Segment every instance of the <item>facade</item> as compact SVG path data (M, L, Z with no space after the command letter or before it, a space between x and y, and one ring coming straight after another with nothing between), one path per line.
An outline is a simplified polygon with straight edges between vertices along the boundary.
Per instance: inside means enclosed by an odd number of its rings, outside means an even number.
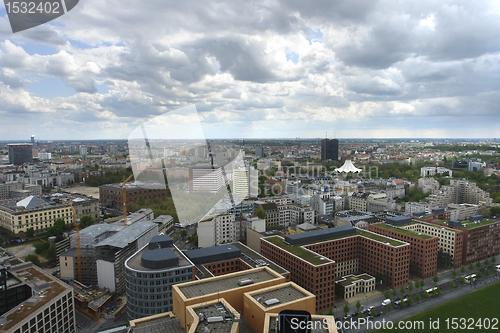
M415 275L422 279L433 277L437 272L438 243L440 239L436 236L430 236L426 234L415 233L413 231L388 224L390 220L386 223L377 223L369 225L369 230L379 234L410 243L410 274Z
M17 143L19 144L8 144L9 158L9 164L18 165L22 165L26 163L33 163L32 148L32 144Z
M478 223L471 222L464 224L464 239L466 239L464 246L462 260L463 264L480 261L500 253L500 221L489 220L485 220Z
M249 180L249 173L248 169L244 168L240 168L242 169L234 169L233 172L233 193L242 199L248 199L249 197L249 191L250 187Z
M336 139L325 139L321 140L321 161L324 162L330 160L334 161L338 161L339 157L339 141Z
M437 175L437 174L441 174L448 173L447 176L452 177L452 170L442 167L422 167L420 171L420 175L423 179L424 178L428 176L433 177Z
M73 289L69 286L43 271L29 262L11 266L9 270L9 274L22 283L27 285L31 290L31 295L18 306L17 306L0 316L0 332L10 332L14 333L33 332L56 332L71 333L76 332L74 303L73 294ZM29 277L28 281L25 277Z
M262 208L266 213L265 219L266 221L266 229L274 229L280 226L280 217L278 209L278 206L274 203L262 203L257 209Z
M370 194L365 192L361 192L359 193L352 193L351 197L350 195L349 197L349 201L350 209L354 210L363 211L368 211L368 199L370 195Z
M9 182L7 183L0 184L0 201L2 201L17 198L22 198L30 196L42 196L42 189L40 185L33 185L22 182Z
M439 237L438 247L438 251L441 250L445 253L448 253L452 257L454 269L462 267L462 255L464 243L464 232L442 225L440 226L424 222L418 222L413 221L412 223L404 225L400 225L400 227L414 232Z
M225 214L216 216L204 218L203 220L198 223L198 241L199 247L210 247L226 243L238 242L240 238L240 226L239 221L235 221L235 214Z
M386 283L393 289L408 284L409 272L409 250L410 244L369 232L347 226L345 227L325 229L282 237L276 236L261 238L261 254L291 272L291 280L316 295L317 299L316 311L327 311L334 307L334 293L336 277L359 272L368 274L386 279ZM337 268L341 273L337 274Z
M150 242L129 258L125 263L125 271L128 318L131 320L162 313L173 311L172 292L172 285L195 280L195 271L193 263L173 244L173 240L168 235L159 235L152 238Z
M259 146L255 148L255 155L259 158L264 158L265 156L264 152L264 148L261 146Z
M359 275L348 275L337 281L335 285L335 291L336 295L344 299L352 298L361 292L365 293L370 292L375 290L375 277L371 276L367 274L361 274Z
M281 284L286 282L284 277L271 269L267 267L256 268L228 274L195 281L177 284L172 287L173 303L174 314L179 318L182 326L186 328L189 323L189 316L186 309L190 306L202 303L208 303L215 300L225 299L236 311L240 313L244 312L243 298L245 293Z
M225 186L225 182L222 171L222 167L216 165L212 166L199 166L189 167L189 191L204 191L217 192Z
M56 220L61 219L68 225L73 225L74 219L72 211L69 204L59 203L50 203L42 199L32 196L19 201L13 201L0 205L0 226L13 234L26 233L28 229L32 228L37 233L45 232L48 228L52 227Z
M146 201L157 198L167 198L168 192L164 185L158 184L151 184L136 182L133 183L127 183L125 187L126 189L127 202L137 202L140 200ZM99 198L101 207L113 208L119 210L123 210L123 197L121 184L111 184L107 185L103 185L99 187Z

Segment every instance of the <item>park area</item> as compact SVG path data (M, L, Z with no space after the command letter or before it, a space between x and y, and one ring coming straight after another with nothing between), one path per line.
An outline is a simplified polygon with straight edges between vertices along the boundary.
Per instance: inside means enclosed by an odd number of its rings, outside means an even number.
M405 318L402 322L416 322L421 321L424 325L423 329L405 329L405 332L428 332L432 331L441 332L446 332L472 330L478 332L496 331L500 330L499 314L500 310L500 281L490 286L482 288L474 292L437 306L421 313ZM393 329L380 329L372 332L383 333L396 331L399 323L394 323ZM439 318L439 329L431 329L429 324L431 321L435 323Z

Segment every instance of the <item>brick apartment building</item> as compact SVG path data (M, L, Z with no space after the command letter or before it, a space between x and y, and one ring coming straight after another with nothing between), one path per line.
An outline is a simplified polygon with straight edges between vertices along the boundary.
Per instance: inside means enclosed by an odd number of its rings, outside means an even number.
M348 226L325 229L282 237L276 236L261 238L261 254L283 267L291 272L291 280L317 296L317 311L327 311L334 306L334 295L335 277L343 276L336 273L336 267L342 267L344 273L349 274L360 272L379 277L385 277L390 288L397 288L408 284L409 272L410 244L367 231L362 230Z
M127 202L137 202L141 199L146 201L157 198L166 198L168 195L168 190L165 185L140 183L134 183L126 184L126 196ZM109 184L107 185L103 185L99 187L99 198L101 206L102 207L112 208L121 210L123 207L123 197L121 184Z
M410 273L411 273L423 279L431 277L435 275L437 271L437 262L439 237L414 232L409 230L390 225L390 219L388 219L386 224L381 222L369 225L369 230L379 234L393 238L410 243Z

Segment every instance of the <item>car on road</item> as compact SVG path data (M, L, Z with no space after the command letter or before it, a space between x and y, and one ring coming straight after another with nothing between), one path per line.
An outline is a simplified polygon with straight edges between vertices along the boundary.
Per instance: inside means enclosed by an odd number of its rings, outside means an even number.
M375 307L374 306L370 306L368 309L368 311L370 311L374 309Z
M401 303L401 299L399 298L397 298L394 302L395 305L399 305Z
M369 315L365 318L368 320L375 318L374 317L370 315Z
M385 307L386 306L391 303L391 300L389 299L384 299L386 300L382 301L381 305Z

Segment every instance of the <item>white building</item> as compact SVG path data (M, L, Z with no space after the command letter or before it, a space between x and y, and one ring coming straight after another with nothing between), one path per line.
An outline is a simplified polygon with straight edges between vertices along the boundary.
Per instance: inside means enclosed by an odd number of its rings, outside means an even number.
M433 177L438 174L442 174L441 175L447 172L448 172L447 176L452 177L452 170L446 168L440 167L422 167L421 169L420 176L423 178L427 177L425 176L429 176Z
M235 214L225 214L222 215L207 217L198 223L198 228L197 232L198 236L198 246L201 248L210 247L233 242L239 241L240 237L240 230L239 221L235 221Z
M221 166L206 166L200 166L190 167L189 171L190 191L200 191L207 190L215 193L225 186L225 182Z

